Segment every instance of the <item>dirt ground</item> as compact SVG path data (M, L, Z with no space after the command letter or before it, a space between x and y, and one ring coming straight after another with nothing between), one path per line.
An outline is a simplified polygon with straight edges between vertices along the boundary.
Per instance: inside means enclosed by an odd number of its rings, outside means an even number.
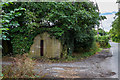
M110 77L116 74L115 72L112 72L110 65L112 64L108 61L111 61L109 60L112 56L112 55L109 51L109 49L105 49L103 50L97 54L94 55L86 59L84 59L78 62L62 63L37 63L35 71L38 73L43 73L39 76L43 76L49 78L49 77L60 78L112 78Z
M111 66L110 67L111 63L110 60L112 56L112 55L109 51L109 49L105 49L100 52L97 53L99 54L96 54L86 59L81 60L77 62L60 63L44 63L39 61L36 63L34 71L37 73L35 74L40 74L39 77L50 78L54 78L52 77L57 78L112 78L110 77L116 74L116 73L112 71ZM2 64L6 65L10 65L12 63L9 61L12 61L12 58L9 58L7 61L4 57Z

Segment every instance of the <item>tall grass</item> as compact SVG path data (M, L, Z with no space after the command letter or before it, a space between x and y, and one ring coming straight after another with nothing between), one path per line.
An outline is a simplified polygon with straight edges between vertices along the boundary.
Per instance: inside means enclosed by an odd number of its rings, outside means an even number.
M14 58L14 59L11 65L4 65L3 68L2 72L3 74L3 78L33 78L37 76L34 70L34 65L35 61L34 61L28 57L26 56L28 55L19 55L15 57Z

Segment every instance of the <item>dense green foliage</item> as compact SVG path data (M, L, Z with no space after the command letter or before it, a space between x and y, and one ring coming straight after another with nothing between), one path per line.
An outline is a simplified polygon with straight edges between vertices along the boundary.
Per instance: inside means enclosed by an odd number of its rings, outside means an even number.
M52 36L54 36L61 41L63 46L68 48L69 52L69 54L73 52L74 49L78 48L82 48L87 50L88 51L90 50L93 45L94 39L94 32L92 31L92 27L93 29L95 25L99 25L99 14L97 11L97 9L93 3L87 2L44 2L40 3L42 2L35 3L37 2L26 2L22 3L18 2L17 3L13 2L15 3L5 3L3 6L4 13L3 16L7 16L7 13L9 18L3 17L3 20L7 19L7 22L3 22L3 27L9 29L8 31L3 31L3 33L6 32L7 37L11 40L12 45L14 54L18 53L20 54L24 53L29 52L30 46L32 45L34 37L38 34L45 32L47 32Z
M112 28L109 32L111 36L112 40L112 41L116 42L120 42L120 16L119 16L113 21L112 26ZM119 15L120 15L120 13L119 11L116 15L116 16Z
M96 42L98 42L101 48L110 48L109 39L109 35L99 36L101 35L97 36L96 34L95 39L96 37Z
M107 31L106 33L103 29L99 28L98 30L93 29L95 35L95 39L99 46L99 47L104 48L110 48L110 46L109 41L110 37Z
M95 35L99 34L100 36L107 35L108 35L108 32L106 32L102 29L100 28L97 30L93 29Z

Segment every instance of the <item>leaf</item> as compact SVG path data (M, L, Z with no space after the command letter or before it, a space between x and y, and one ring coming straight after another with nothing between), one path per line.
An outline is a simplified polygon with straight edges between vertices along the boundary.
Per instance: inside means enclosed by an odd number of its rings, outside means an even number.
M0 30L9 30L9 28L0 28Z
M10 13L14 13L14 11L10 11Z
M14 9L14 11L18 11L20 9Z
M27 10L25 8L21 8L21 7L18 9L23 10Z
M9 6L9 3L7 2L3 3L7 6Z
M5 20L5 22L9 23L10 21L9 20Z
M18 22L16 20L13 24L13 26L19 26Z
M13 2L8 2L11 4L13 4Z

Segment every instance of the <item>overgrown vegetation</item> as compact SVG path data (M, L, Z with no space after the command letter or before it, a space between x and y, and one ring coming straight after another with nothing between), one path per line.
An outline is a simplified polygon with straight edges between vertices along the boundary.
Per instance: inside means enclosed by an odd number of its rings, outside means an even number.
M10 2L6 3L3 3L2 8L3 6L2 15L2 28L3 50L3 55L10 53L14 54L12 55L28 53L31 46L36 35L46 32L48 32L53 38L53 36L60 40L63 46L63 48L67 48L68 52L68 55L64 55L64 58L60 59L50 59L42 57L39 57L39 59L47 61L56 62L63 61L73 61L88 57L94 54L98 51L102 50L100 47L104 48L109 47L108 40L109 40L107 34L106 36L106 32L101 29L99 29L99 34L102 35L97 38L93 36L97 35L97 32L93 31L94 26L99 25L99 21L101 16L99 16L99 13L95 4L88 2L41 2L43 3L39 2L38 3L34 2ZM3 77L6 78L29 78L40 77L33 71L34 69L34 64L32 63L36 63L31 59L29 58L24 55L18 55L20 56L14 58L14 61L12 65L3 66Z
M31 45L32 45L34 37L38 34L45 32L47 32L52 36L54 36L62 42L63 48L66 47L69 51L67 52L71 55L73 51L78 48L84 49L84 51L89 52L94 46L93 47L94 39L94 33L92 29L95 25L99 25L99 19L100 21L99 13L97 10L97 8L93 3L89 2L45 2L37 2L39 3L31 2L23 2L25 3L17 2L10 2L8 3L3 3L3 9L2 14L3 18L2 23L3 27L7 29L8 30L3 30L3 32L5 39L10 39L11 45L12 43L12 48L13 54L19 54L28 53Z
M17 55L16 57L12 57L15 59L11 62L13 63L9 65L3 65L2 71L3 75L3 79L4 80L5 77L5 79L8 78L34 78L39 77L40 74L41 74L43 73L38 74L36 74L35 70L34 72L34 67L35 61L34 61L28 57L26 56L28 55Z
M100 46L102 48L110 48L111 47L109 43L109 36L108 35L100 36L101 35L97 36L96 34L95 39L96 37L96 41Z
M109 43L110 37L109 32L105 32L103 29L99 28L98 30L93 29L95 36L94 35L95 39L95 40L97 44L98 46L99 44L99 48L110 48L111 47Z
M109 35L109 33L104 31L103 29L99 28L98 29L98 30L93 29L95 35L98 35L99 33L100 36Z
M111 37L112 41L116 42L120 42L120 15L119 17L120 13L119 11L116 15L117 19L116 17L112 24L112 28L109 32L109 33Z

